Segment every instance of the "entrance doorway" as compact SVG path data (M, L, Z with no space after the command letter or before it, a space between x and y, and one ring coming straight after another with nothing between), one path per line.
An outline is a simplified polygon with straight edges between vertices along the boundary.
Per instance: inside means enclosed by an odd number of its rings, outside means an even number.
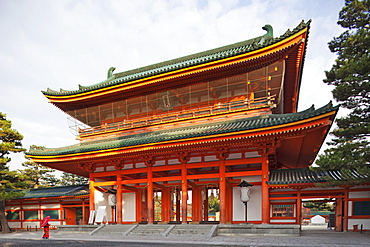
M88 209L85 209L85 212L83 212L83 207L65 207L64 209L65 215L66 225L82 225L87 224L86 219L84 220L85 215L88 215Z
M328 230L343 231L343 198L310 198L308 199L302 199L301 202L301 222L300 222L302 230Z
M76 208L70 207L64 209L65 211L65 215L66 225L77 225L77 221Z

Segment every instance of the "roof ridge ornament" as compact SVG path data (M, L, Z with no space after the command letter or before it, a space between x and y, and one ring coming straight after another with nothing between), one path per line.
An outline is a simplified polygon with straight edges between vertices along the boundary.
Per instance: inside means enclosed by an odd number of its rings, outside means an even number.
M273 27L269 24L267 24L261 28L266 31L268 32L264 35L264 37L268 38L269 37L273 37Z
M107 79L108 79L113 76L113 73L116 68L117 67L112 67L110 68L109 69L107 75Z

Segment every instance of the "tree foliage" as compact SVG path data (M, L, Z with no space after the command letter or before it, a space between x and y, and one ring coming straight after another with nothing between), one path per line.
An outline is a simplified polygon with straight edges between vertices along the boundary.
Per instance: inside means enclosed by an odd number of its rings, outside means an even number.
M16 171L10 171L7 165L11 159L7 156L11 153L17 153L25 151L22 147L21 141L23 137L17 130L12 129L12 125L11 121L6 119L6 115L0 112L0 220L2 231L2 233L6 233L10 232L10 228L9 228L5 214L5 200L11 200L15 198L19 197L24 194L16 189L24 188L24 180L23 176Z
M60 180L58 184L63 186L72 185L84 185L89 183L89 179L85 177L79 176L77 175L64 172L63 173Z
M333 212L334 210L334 206L332 204L328 203L325 201L315 201L313 202L304 202L303 205L304 208L308 208L312 211L328 211Z
M220 211L220 205L219 198L213 195L213 191L210 197L209 195L208 202L209 213L210 212L215 213Z
M328 185L348 183L349 184L356 184L370 180L370 147L369 143L370 133L370 57L369 53L370 41L370 0L346 0L345 5L340 12L338 24L347 30L328 43L330 51L338 55L335 63L329 71L325 71L326 75L325 83L336 86L332 92L334 97L342 107L348 109L349 114L336 120L337 128L330 133L335 137L327 144L331 147L323 152L325 153L320 155L316 163L321 170L340 170L342 175L342 181L336 181L332 180ZM358 173L355 177L353 173Z
M24 157L28 160L26 162L22 163L22 166L26 168L18 171L24 176L25 181L23 181L27 184L27 188L34 189L32 188L37 188L48 187L57 185L60 181L59 180L56 176L55 174L55 170L45 166L36 163L31 160L26 156ZM29 148L35 149L39 149L44 147L42 147L33 145Z

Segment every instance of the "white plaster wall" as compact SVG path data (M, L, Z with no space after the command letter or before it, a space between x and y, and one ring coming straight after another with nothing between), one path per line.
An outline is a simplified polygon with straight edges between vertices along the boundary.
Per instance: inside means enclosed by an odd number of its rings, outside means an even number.
M108 202L108 197L109 193L104 193L97 191L96 190L94 194L95 204L95 210L98 210L99 206L106 206L106 208L104 216L103 222L108 221L112 221L112 218L111 207Z
M325 224L325 218L319 215L316 215L311 218L311 223L314 224Z
M352 213L353 201L349 201L348 204L348 216L352 216Z
M30 222L24 221L23 224L23 228L27 228L27 226L32 228L36 228L34 227L40 228L40 221L34 221Z
M9 222L8 220L8 224L10 228L21 228L21 222Z
M370 188L369 191L365 191L353 192L349 192L349 198L370 198Z
M349 219L348 222L348 229L353 229L353 225L359 224L358 225L358 226L359 231L362 223L363 225L363 229L365 229L369 230L370 228L370 219Z
M262 211L261 207L262 203L261 190L261 186L252 186L250 192L251 192L250 201L248 202L247 209L247 213L248 221L260 221L262 220L261 211ZM238 187L234 187L233 190L233 221L245 221L245 207L244 203L240 201L240 188ZM253 181L248 178L248 182Z
M128 221L135 222L136 220L136 194L134 193L123 193L122 196L122 213L123 221Z
M39 209L39 205L23 205L22 208L25 209Z
M41 208L44 209L59 208L60 208L60 204L44 204L46 205L41 205Z

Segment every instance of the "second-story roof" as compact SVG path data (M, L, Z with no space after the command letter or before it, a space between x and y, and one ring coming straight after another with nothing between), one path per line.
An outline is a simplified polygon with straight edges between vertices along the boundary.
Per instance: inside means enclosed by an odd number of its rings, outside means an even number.
M60 89L59 91L48 89L42 92L49 100L63 111L67 111L81 107L81 102L85 105L92 105L145 94L149 92L158 91L178 86L199 80L206 80L212 69L212 76L227 76L233 73L240 73L262 67L281 59L287 59L291 60L287 65L287 79L291 85L286 85L286 103L292 105L284 112L295 112L296 107L302 67L310 21L306 23L302 21L298 26L291 31L289 30L279 37L274 38L271 25L267 25L263 27L267 32L265 35L233 44L183 57L119 73L113 74L114 68L109 69L107 79L99 83L88 86L80 86L75 90L70 90Z

